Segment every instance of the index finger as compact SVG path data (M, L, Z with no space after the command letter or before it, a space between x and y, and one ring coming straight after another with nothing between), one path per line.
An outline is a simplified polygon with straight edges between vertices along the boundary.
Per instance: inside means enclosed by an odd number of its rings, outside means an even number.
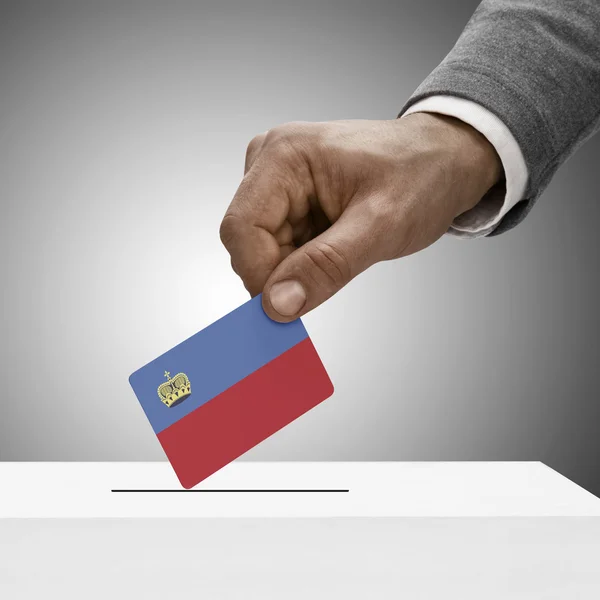
M291 233L288 234L286 225L289 208L288 195L271 168L254 165L242 181L224 217L220 227L221 240L231 257L235 270L252 296L261 293L268 278L274 269L293 248Z

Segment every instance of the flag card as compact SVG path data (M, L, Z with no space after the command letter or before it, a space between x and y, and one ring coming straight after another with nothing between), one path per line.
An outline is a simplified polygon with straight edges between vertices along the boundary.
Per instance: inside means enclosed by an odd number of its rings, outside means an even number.
M283 324L271 320L262 309L261 296L257 296L222 318L171 349L132 374L129 381L182 486L189 489L267 438L329 397L333 392L333 386L301 320Z

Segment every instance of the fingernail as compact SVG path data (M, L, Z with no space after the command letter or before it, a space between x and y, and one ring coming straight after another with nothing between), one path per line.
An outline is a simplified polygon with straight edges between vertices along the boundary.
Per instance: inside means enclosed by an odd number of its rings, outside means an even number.
M304 305L307 298L306 293L302 285L298 281L290 280L275 283L271 288L269 295L271 304L275 311L281 315L287 317L292 316L299 312Z

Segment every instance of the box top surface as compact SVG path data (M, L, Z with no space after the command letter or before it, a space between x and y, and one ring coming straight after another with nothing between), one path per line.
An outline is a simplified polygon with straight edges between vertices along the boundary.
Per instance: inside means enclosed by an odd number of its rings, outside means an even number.
M229 465L192 490L183 491L168 463L0 463L0 518L84 518L157 517L161 518L220 517L412 517L501 516L600 516L600 499L539 462L320 462L316 463L284 462L261 463L238 461Z

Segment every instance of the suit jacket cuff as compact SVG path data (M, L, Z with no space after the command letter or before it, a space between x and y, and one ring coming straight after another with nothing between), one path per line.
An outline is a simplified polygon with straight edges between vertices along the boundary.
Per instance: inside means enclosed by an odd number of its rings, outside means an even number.
M447 95L434 95L418 101L402 114L402 118L414 112L431 112L454 117L470 125L484 135L495 149L503 165L505 176L505 184L496 186L472 209L457 217L448 232L456 237L469 238L483 237L491 233L500 223L505 215L524 197L528 180L528 169L521 148L507 126L494 114L476 102L461 98Z

